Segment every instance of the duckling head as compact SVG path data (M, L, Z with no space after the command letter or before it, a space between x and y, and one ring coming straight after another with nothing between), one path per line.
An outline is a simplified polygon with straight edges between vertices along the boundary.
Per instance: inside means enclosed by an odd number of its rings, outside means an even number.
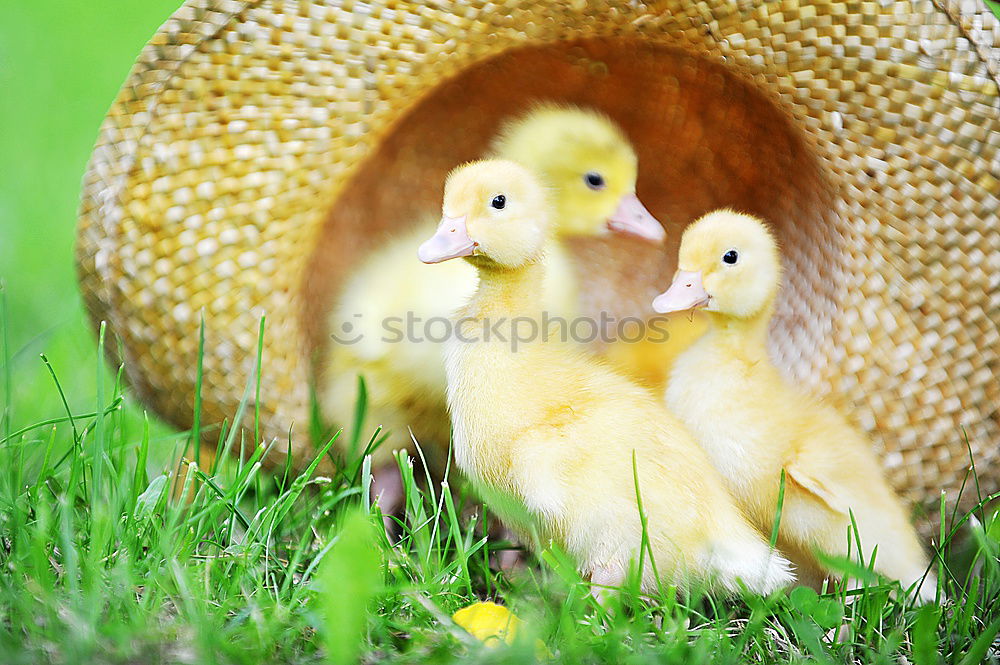
M500 157L517 161L540 175L552 191L551 196L554 215L553 232L562 235L600 235L610 231L638 236L659 244L666 237L663 227L642 204L636 194L637 156L623 132L606 116L591 110L547 104L538 107L506 126L493 145L493 152Z
M542 257L547 236L550 214L546 191L535 176L522 165L509 160L486 160L466 164L455 169L446 179L441 221L434 235L419 247L418 256L424 263L434 263L465 256L477 264L492 264L504 268L515 268L538 261Z
M776 240L764 222L752 216L728 210L719 210L707 214L690 225L683 233L679 251L678 268L671 286L653 301L653 309L661 314L701 308L725 316L741 319L751 319L769 313L778 290L781 274L780 257Z

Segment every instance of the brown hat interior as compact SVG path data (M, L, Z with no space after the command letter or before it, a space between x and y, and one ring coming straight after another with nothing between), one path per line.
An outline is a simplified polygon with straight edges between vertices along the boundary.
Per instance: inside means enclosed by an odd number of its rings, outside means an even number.
M625 238L605 237L575 240L586 311L606 310L619 315L650 316L649 301L671 279L681 230L700 215L723 206L759 215L774 226L784 251L786 280L771 336L776 354L785 365L805 372L821 331L827 328L836 303L838 276L844 261L842 237L837 228L834 190L816 149L765 83L720 60L677 48L624 39L591 39L511 50L475 65L428 91L392 128L350 179L327 217L303 284L303 317L311 349L321 350L326 340L324 319L347 272L391 232L439 215L444 176L460 162L480 158L502 122L543 101L568 103L598 109L618 123L632 141L639 157L638 196L667 229L668 240L662 248Z

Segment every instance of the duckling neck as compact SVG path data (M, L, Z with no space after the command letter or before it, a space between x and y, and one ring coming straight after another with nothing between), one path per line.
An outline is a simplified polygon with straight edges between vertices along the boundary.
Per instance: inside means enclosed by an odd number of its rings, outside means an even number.
M749 361L754 362L767 356L766 346L769 326L773 305L757 315L749 318L740 318L709 312L710 330L714 343L726 347L736 355L745 358Z
M479 287L469 304L474 316L501 312L505 314L524 315L540 312L543 306L543 284L545 277L545 268L543 262L539 259L515 268L504 267L494 264L482 264L478 265Z
M467 305L455 314L455 324L473 341L469 344L456 335L449 341L445 354L449 409L452 417L455 459L459 467L477 483L495 488L504 486L503 470L510 468L514 454L510 445L524 409L513 409L519 416L497 411L498 405L522 404L523 385L531 385L531 372L537 371L530 360L534 344L522 343L515 353L510 343L512 330L504 323L539 312L542 307L542 286L545 270L540 262L513 269L500 267L480 257L471 262L478 267L479 287ZM478 327L479 322L485 322L491 332L498 323L501 327L499 334L486 333Z

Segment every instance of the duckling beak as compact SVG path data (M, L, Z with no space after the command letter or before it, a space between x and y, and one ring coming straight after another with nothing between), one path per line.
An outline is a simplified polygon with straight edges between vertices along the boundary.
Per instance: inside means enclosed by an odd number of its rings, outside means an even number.
M635 235L659 244L665 240L666 234L662 226L658 221L644 206L634 192L622 197L617 208L607 220L607 225L610 230L616 232Z
M466 216L457 217L443 216L435 233L431 238L422 243L418 250L418 257L422 262L430 264L442 262L450 259L472 255L478 244L469 238L466 222Z
M701 272L678 271L671 285L666 291L655 298L652 303L652 307L656 312L665 314L699 308L708 305L710 298L703 286Z

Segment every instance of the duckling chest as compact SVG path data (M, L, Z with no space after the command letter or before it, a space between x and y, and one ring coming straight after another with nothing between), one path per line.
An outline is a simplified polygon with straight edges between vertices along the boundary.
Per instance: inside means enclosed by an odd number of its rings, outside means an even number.
M454 449L458 465L466 472L486 482L505 477L513 453L510 446L517 433L534 421L543 398L534 390L532 353L529 348L513 352L505 342L464 342L453 340L446 345L445 353L448 405L452 420Z
M667 388L666 399L668 408L683 421L727 483L730 490L737 495L759 491L761 485L775 485L780 477L782 455L781 442L775 435L776 419L780 419L780 404L769 404L768 388L748 368L719 363L697 353L689 353L678 359Z

